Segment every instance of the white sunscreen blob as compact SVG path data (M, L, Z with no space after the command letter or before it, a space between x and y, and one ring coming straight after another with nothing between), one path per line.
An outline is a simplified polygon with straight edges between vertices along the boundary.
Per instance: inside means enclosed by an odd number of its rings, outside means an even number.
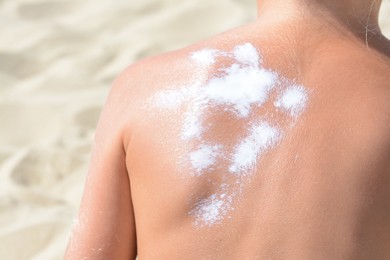
M199 92L199 85L197 84L192 84L194 85L186 86L182 86L178 87L175 89L171 89L157 92L151 99L150 101L153 106L156 107L163 109L170 110L178 109L180 107L188 100L197 93Z
M271 126L266 122L261 122L255 124L251 126L250 130L250 134L244 139L243 139L235 149L232 159L232 163L229 169L230 172L235 173L245 174L254 166L255 166L259 156L264 152L270 149L275 146L277 142L281 139L281 134L279 130Z
M166 91L158 94L154 96L154 105L155 105L162 108L169 109L175 109L181 106L185 99L189 97L185 95L186 91L182 90L183 91L172 90L168 90Z
M205 127L203 126L203 122L202 118L203 112L206 106L207 101L203 99L200 97L201 98L196 98L194 102L191 102L190 107L188 110L185 114L185 116L182 131L181 136L183 140L198 139L200 139L202 134L205 130Z
M215 63L215 59L219 52L218 50L212 49L203 49L192 53L191 58L200 65L207 66L211 65Z
M291 86L286 89L275 103L274 102L275 107L281 108L289 112L292 116L297 117L304 109L306 105L308 98L307 92L304 87L300 86Z
M236 61L244 65L250 66L253 67L258 67L261 60L257 50L252 44L248 43L241 45L235 47L233 51Z
M219 197L217 194L213 194L207 198L201 200L196 204L194 210L190 211L190 215L195 215L195 226L211 226L221 222L227 214L232 208L230 204L231 199L225 194L221 194Z
M231 68L224 77L216 77L211 79L205 87L204 94L209 101L219 105L225 105L232 108L238 117L247 117L250 111L252 105L260 106L267 100L268 94L275 85L276 78L276 74L268 71L250 67L239 68L235 67Z
M192 165L195 170L197 175L202 175L203 171L207 169L210 169L216 162L216 160L222 147L221 145L204 145L204 144L199 147L199 149L194 151L189 154L189 157Z

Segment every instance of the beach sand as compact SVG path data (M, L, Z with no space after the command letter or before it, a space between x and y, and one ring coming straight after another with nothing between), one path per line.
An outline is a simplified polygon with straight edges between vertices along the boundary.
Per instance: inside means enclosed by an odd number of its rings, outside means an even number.
M130 64L142 58L185 46L223 31L254 20L256 15L256 0L222 0L204 1L182 0L144 0L140 1L82 0L0 0L0 213L0 259L12 260L27 259L62 259L73 220L78 208L86 175L94 131L100 111L114 77ZM390 38L390 3L385 3L381 19L382 27Z

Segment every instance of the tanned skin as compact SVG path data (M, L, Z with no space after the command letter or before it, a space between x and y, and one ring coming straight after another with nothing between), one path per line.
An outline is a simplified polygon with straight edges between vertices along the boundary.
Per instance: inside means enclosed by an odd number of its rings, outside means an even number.
M115 80L98 124L91 162L78 219L65 256L66 260L97 259L152 259L382 259L390 259L390 44L377 27L377 14L381 3L367 0L341 1L259 0L259 18L252 23L229 31L183 49L143 60L132 65ZM183 117L166 114L143 105L157 92L188 81L194 74L193 62L189 58L192 52L204 48L214 48L229 51L237 45L250 42L262 53L264 66L304 85L311 94L308 106L293 129L286 134L281 144L263 157L254 177L246 186L230 218L217 225L201 228L194 226L192 217L188 213L191 209L188 199L212 193L214 188L205 178L183 177L192 175L176 165L178 159L186 148L178 129ZM240 127L216 114L211 120L215 125L212 135L227 143ZM215 74L218 66L203 70L210 76Z

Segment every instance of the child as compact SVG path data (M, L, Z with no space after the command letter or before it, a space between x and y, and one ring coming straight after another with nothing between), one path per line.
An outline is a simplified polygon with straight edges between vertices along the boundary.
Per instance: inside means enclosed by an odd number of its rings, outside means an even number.
M91 164L78 219L64 259L135 259L138 254L138 259L390 259L390 43L381 33L377 23L380 0L258 0L259 18L254 22L177 51L146 59L131 66L116 79L99 121Z

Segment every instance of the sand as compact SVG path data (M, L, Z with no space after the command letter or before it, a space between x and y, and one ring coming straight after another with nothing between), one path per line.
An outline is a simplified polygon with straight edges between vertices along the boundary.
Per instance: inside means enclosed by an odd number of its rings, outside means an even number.
M12 260L27 259L62 259L73 220L78 208L86 174L94 131L101 108L113 79L128 65L144 57L179 48L254 19L256 15L255 0L222 0L204 1L182 0L117 0L65 0L0 0L0 212L0 259ZM381 21L383 30L390 36L390 3L385 3Z

